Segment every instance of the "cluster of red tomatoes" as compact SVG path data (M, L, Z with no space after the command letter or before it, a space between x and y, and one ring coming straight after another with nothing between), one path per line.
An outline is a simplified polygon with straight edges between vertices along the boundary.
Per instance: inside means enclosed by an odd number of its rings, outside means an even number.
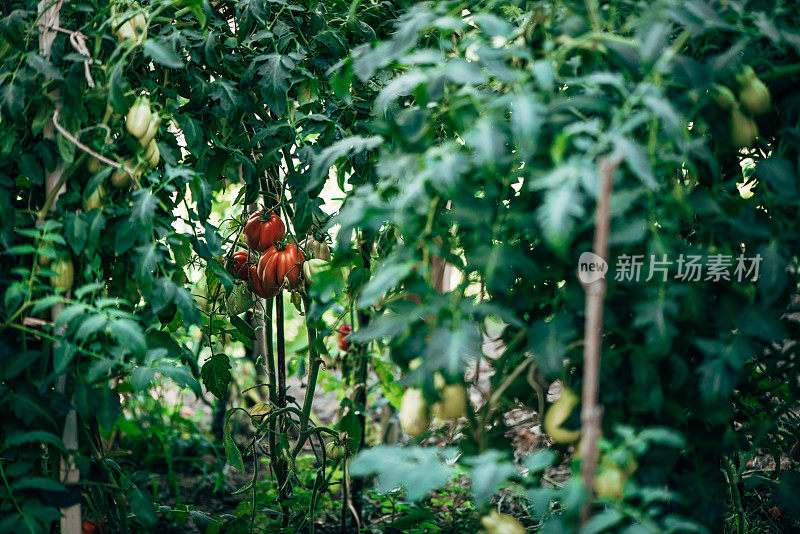
M274 298L284 288L291 290L297 289L301 283L305 256L302 250L296 244L284 242L285 230L284 222L273 212L265 213L263 209L255 212L248 218L243 231L243 239L251 251L236 251L227 267L232 275L248 283L255 294L263 298Z

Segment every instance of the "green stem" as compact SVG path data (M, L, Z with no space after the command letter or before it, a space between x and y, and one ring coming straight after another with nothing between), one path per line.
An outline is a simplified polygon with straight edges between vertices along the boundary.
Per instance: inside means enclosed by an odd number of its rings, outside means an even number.
M729 461L727 458L723 458L723 468L727 475L730 492L733 503L737 516L737 534L744 534L746 530L746 522L744 510L742 505L741 496L737 484L737 478Z
M305 295L302 296L306 320L306 325L309 348L309 369L308 380L300 418L300 437L297 442L292 455L296 457L307 439L306 434L308 427L318 376L321 360L315 346L316 336L317 338L316 330L311 324L308 318L309 317L310 299Z

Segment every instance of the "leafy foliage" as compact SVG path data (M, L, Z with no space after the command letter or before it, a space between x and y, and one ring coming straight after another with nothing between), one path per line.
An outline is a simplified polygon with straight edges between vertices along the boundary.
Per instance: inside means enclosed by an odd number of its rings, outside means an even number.
M4 413L0 530L46 532L62 507L81 501L80 488L59 484L59 459L69 454L62 437L72 408L86 431L75 457L84 476L97 465L109 481L95 501L117 503L110 522L127 526L129 505L136 528L153 529L159 520L142 475L109 461L95 445L119 428L132 432L121 408L164 377L201 397L201 385L223 403L237 387L232 345L264 350L259 312L273 322L271 299L243 317L225 311L236 282L226 266L251 206L260 202L286 220L289 242L330 233L335 249L329 268L293 296L308 342L289 357L289 371L307 379L308 400L229 411L221 448L231 465L243 471L261 436L269 436L271 474L312 487L293 502L286 487L263 489L280 500L282 525L307 526L333 477L325 458L297 458L304 444L342 439L351 454L366 447L369 406L380 395L398 407L403 387L420 387L431 405L440 399L438 382L473 385L483 399L455 424L428 432L448 443L446 448L388 445L365 449L348 465L353 476L377 475L378 491L401 489L417 501L461 474L469 480L474 507L485 512L498 488L512 489L548 532L575 530L590 498L577 475L558 487L546 479L561 456L542 450L517 463L508 436L508 409L542 413L552 383L581 389L585 290L575 275L578 256L592 249L600 164L613 165L609 263L626 255L652 259L705 258L761 257L758 279L688 281L651 272L632 282L609 272L603 331L601 471L631 469L621 498L599 498L583 531L705 531L719 529L728 493L736 495L748 461L763 447L780 456L798 437L785 419L798 398L796 339L798 102L800 32L789 4L746 2L453 2L129 2L60 4L58 32L44 26L37 2L4 2L0 24L0 292L0 400ZM341 367L343 400L335 430L308 423L321 359ZM147 147L125 127L129 108L144 95L163 122ZM747 66L767 85L770 108L757 114L741 97ZM254 478L234 528L253 528L257 509L272 504ZM792 472L764 483L788 511L796 478ZM230 416L246 411L253 441L240 450ZM324 340L346 324L356 327L334 359ZM335 185L345 194L340 210L327 207L322 190ZM121 31L141 18L144 31L126 40ZM130 171L128 179L93 156L119 162ZM470 384L480 363L490 365L490 378ZM573 475L582 470L578 451L556 447L573 455ZM73 283L59 288L69 262ZM724 86L734 95L727 105L719 96Z

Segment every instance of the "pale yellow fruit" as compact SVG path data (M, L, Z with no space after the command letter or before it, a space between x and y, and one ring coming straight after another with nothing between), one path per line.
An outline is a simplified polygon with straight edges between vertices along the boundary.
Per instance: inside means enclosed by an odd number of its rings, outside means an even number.
M422 435L427 431L430 421L429 408L427 403L424 398L422 390L415 388L408 388L404 394L401 402L400 413L400 421L402 429L409 435L413 437L418 437Z
M516 519L509 515L500 513L495 510L493 510L481 519L481 524L485 530L486 534L525 534L527 529Z
M751 146L758 135L758 127L752 118L744 114L738 109L734 108L731 112L731 140L734 146L738 148Z
M561 428L578 404L580 399L571 389L564 387L559 398L547 411L544 416L543 425L545 431L555 443L569 444L579 439L580 435L580 430L570 430Z
M467 391L463 384L450 384L440 388L440 401L436 402L433 408L435 415L441 419L451 420L456 419L465 415L467 407Z
M87 212L93 209L102 209L103 204L103 200L106 194L105 190L102 185L98 185L95 189L91 195L84 197L83 202L83 210Z

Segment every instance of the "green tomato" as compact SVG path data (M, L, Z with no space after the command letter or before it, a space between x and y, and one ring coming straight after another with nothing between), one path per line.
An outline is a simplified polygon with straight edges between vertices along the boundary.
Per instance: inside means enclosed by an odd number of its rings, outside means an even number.
M65 291L69 291L73 285L74 275L74 270L72 261L67 258L60 258L51 266L51 270L56 274L49 278L54 289Z
M160 152L155 140L151 140L147 148L147 151L145 157L148 163L149 167L154 168L157 166L160 160Z
M600 498L605 498L619 501L623 499L625 485L628 479L628 475L618 466L613 465L602 468L595 479L595 493Z
M400 410L400 423L403 430L409 435L413 437L418 437L422 435L427 431L430 421L429 408L421 390L417 388L409 388L405 392L402 398Z
M143 135L139 140L141 147L147 147L154 138L160 126L161 122L161 117L157 113L153 113L146 131Z
M84 197L82 205L85 212L87 212L93 209L102 209L103 205L103 200L106 194L104 187L102 185L98 185L95 189L92 194L87 197Z
M305 261L303 265L303 272L306 280L309 285L313 284L316 278L316 275L323 271L327 270L328 266L328 262L324 260L316 258L314 258Z
M138 97L130 109L126 118L126 127L129 133L137 138L142 138L148 129L152 115L148 97Z
M347 452L346 447L342 444L338 444L332 441L326 444L325 450L327 456L333 460L338 460L344 458Z
M440 401L435 403L433 407L435 415L441 419L451 420L456 419L465 415L468 401L466 389L463 384L449 384L442 387L439 392L440 396Z
M486 534L525 534L527 529L516 519L509 515L500 513L493 509L489 514L481 518L481 523L485 530Z
M761 114L765 112L769 109L771 102L770 92L766 86L756 75L752 68L748 66L743 73L736 77L741 85L739 99L744 109L753 114Z
M569 444L579 439L580 435L580 430L571 430L563 428L563 425L577 406L580 400L577 394L565 386L559 398L546 412L543 421L543 426L545 431L555 443Z
M758 135L758 128L753 119L743 113L739 109L735 108L731 110L731 140L734 146L738 148L751 146Z

